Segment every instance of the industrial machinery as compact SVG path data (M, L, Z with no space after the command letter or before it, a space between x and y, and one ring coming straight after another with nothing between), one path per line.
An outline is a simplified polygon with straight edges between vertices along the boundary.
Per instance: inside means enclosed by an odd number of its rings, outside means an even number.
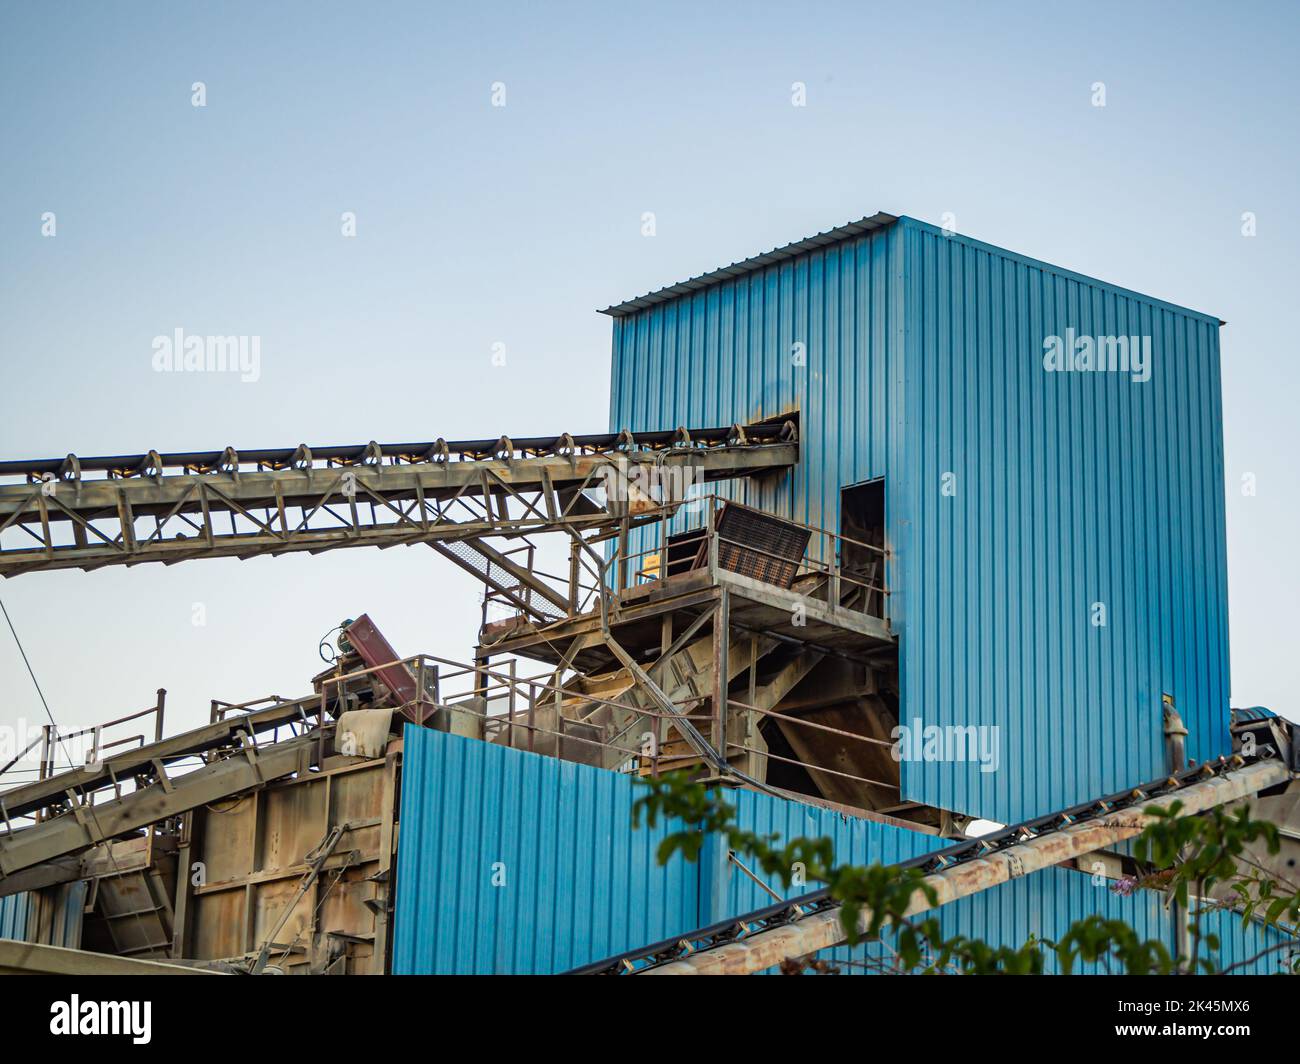
M163 701L93 730L93 751L82 766L55 772L54 751L71 736L48 727L40 740L38 780L0 790L0 897L29 899L27 933L42 942L232 972L378 973L388 970L405 724L638 776L685 768L699 777L958 838L973 812L903 802L895 746L899 724L898 647L888 611L887 553L879 527L864 519L849 535L806 526L745 504L746 483L781 477L799 460L798 418L700 430L319 448L144 455L0 463L0 572L9 577L51 570L422 543L484 582L484 616L472 662L397 653L365 613L333 628L309 694L234 704L213 701L209 724L173 737L162 734ZM1290 730L1276 720L1241 721L1238 755L925 857L945 900L1121 842L1137 832L1115 813L1175 794L1202 807L1285 789L1293 769ZM590 971L759 970L840 941L833 905L817 894L591 966ZM536 539L561 536L568 573L544 572ZM111 739L113 729L154 713L153 740Z
M548 899L570 909L556 862L582 867L595 899L651 877L648 848L610 825L629 816L633 781L677 769L782 815L789 830L845 825L923 866L942 904L1037 872L1036 884L1081 871L1110 882L1142 873L1127 845L1151 807L1178 800L1197 810L1244 802L1279 825L1283 850L1246 859L1288 877L1300 854L1292 727L1262 709L1227 712L1229 683L1218 319L884 211L611 306L611 433L64 457L0 462L0 575L38 580L43 572L376 547L426 547L483 583L482 620L468 661L393 647L362 602L320 622L322 669L293 696L213 701L203 727L166 735L164 699L72 732L48 725L0 768L0 932L42 944L220 972L380 973L414 940L465 952L458 898L481 939L513 934ZM756 912L719 851L658 925L623 917L646 900L629 889L617 917L623 937L565 960L541 947L538 970L696 972L764 970L840 942L839 913L825 894L783 900L750 872L775 903ZM498 846L534 840L533 879L494 911L478 867L460 896L442 888L445 854L487 837L486 823L518 798ZM1040 357L1065 337L1097 348L1084 374ZM437 793L425 760L435 746L458 791ZM397 898L431 907L403 926ZM517 956L493 939L489 971ZM974 838L976 817L1014 825ZM436 869L402 862L428 845ZM585 800L567 836L551 829ZM621 840L620 867L600 862Z

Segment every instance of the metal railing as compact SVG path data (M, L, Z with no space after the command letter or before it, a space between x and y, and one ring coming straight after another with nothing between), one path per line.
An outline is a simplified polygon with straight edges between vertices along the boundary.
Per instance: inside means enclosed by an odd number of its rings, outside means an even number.
M568 603L567 616L616 612L623 593L706 569L715 581L721 572L753 578L809 600L888 621L890 592L885 576L890 554L886 548L781 517L713 493L645 509L623 519L618 530L571 543L569 572L566 577L537 569L535 546L528 542L510 552L530 578L543 583ZM751 524L808 538L800 554L782 553L724 527L723 513L752 515ZM499 591L486 590L483 603L483 624L488 627L490 610L515 618L524 617L516 602L530 592L522 581ZM699 519L683 527L682 516L696 512ZM603 557L593 549L602 542L611 544ZM639 549L633 549L633 536L640 540Z
M469 664L427 654L419 654L378 666L356 670L323 680L320 701L322 715L329 704L340 705L344 687L396 665L408 669L414 678L416 691L425 694L393 708L416 723L451 731L450 717L459 717L482 740L523 750L555 754L572 747L589 751L603 750L612 755L606 767L625 772L639 771L639 759L648 748L641 735L627 734L639 720L683 719L705 721L709 715L673 714L625 700L637 689L633 684L621 696L606 697L566 688L556 668L529 675L519 674L520 659L512 658L497 668L481 662ZM601 727L590 719L602 708L634 718L604 739L591 734ZM565 708L584 710L584 716L566 716ZM326 688L335 688L335 699L332 703Z
M715 494L653 511L653 544L635 551L629 545L630 535L625 530L606 563L614 589L620 593L648 582L669 580L705 568L715 577L721 570L743 575L746 568L781 576L784 582L773 584L803 597L887 620L889 591L884 581L889 552L883 547L783 518ZM724 509L754 515L758 521L807 534L807 544L799 557L773 551L751 540L730 535L719 524ZM683 529L674 529L673 517L685 506L704 510L701 522Z
M346 694L365 689L365 680L397 665L410 671L418 697L393 709L417 723L515 749L597 766L629 775L656 776L684 767L710 773L713 766L675 742L669 726L684 721L703 727L716 718L707 692L673 698L679 710L671 713L646 699L636 682L614 695L585 693L564 682L562 668L524 674L521 660L512 658L495 667L482 660L470 664L429 654L417 655L324 678L318 693L291 700L274 695L239 703L211 700L210 723L295 705L299 713L283 725L295 739L314 731L322 742L317 765L324 759L333 717L352 704ZM54 775L53 749L58 740L92 736L95 757L129 744L145 745L162 739L164 694L160 689L157 704L89 728L56 734L45 726L40 779ZM758 757L762 764L798 764L810 772L878 788L897 788L897 780L869 779L836 767L792 759L748 740L748 729L739 728L720 747L728 761ZM894 745L889 740L857 734L727 697L727 716L759 721L770 718L782 724L882 748ZM87 807L139 788L140 780L124 777L104 791L86 789L81 799ZM153 738L143 734L106 740L105 730L153 715ZM7 829L10 833L23 822L38 822L61 811L60 807L14 817ZM259 740L249 731L244 740L260 747L280 741L280 726ZM195 768L223 754L216 750L192 755ZM662 680L662 661L646 666ZM168 765L173 779L181 762Z
M129 745L142 746L161 739L163 732L166 689L158 689L156 702L148 707L123 716L85 727L64 731L51 724L42 725L40 733L0 768L0 777L15 772L35 773L40 781L54 775L59 753L74 767L79 767L67 749L69 743L89 737L89 744L80 765L96 764L108 751ZM142 733L106 739L105 732L145 717L153 717L153 739ZM35 766L22 769L17 767L39 746ZM0 787L11 781L0 779ZM27 781L13 780L14 785Z
M658 741L648 742L643 734L627 735L638 723L684 720L705 724L713 719L712 712L671 714L647 705L578 692L561 684L554 669L531 675L519 674L519 659L512 658L500 667L464 663L422 653L394 663L353 671L324 682L340 687L396 664L410 669L416 678L416 688L429 696L394 708L426 724L449 730L433 717L437 710L472 721L482 728L481 740L518 749L560 756L561 743L587 751L605 750L614 756L606 767L628 774L658 775L700 760L697 753L676 754L664 752ZM747 713L868 745L890 748L896 745L891 740L862 735L728 698L728 711ZM870 779L827 766L785 758L743 743L727 742L728 757L751 754L872 786L897 788L897 781ZM599 738L583 733L584 718L564 716L565 705L586 707L588 719L603 706L633 718L614 734ZM554 707L554 727L541 719ZM683 701L704 701L704 696ZM544 740L556 740L554 747Z

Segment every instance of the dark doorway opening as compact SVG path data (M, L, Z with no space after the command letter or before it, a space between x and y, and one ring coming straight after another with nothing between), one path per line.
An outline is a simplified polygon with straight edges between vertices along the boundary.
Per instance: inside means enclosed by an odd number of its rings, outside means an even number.
M885 583L884 549L885 545L885 483L882 477L841 488L840 522L841 546L840 566L846 578L846 588L857 586L865 600L860 608L865 612L875 616L886 617L883 590Z

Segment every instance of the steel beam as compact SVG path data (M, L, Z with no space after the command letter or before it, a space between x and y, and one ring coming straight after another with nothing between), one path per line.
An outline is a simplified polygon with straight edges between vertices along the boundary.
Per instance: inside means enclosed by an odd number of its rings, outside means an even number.
M9 887L9 876L45 862L74 853L134 830L267 783L277 778L309 769L319 738L311 734L256 749L251 746L180 776L159 781L103 804L72 803L70 811L0 837L0 897L13 892Z
M228 974L224 972L171 963L135 959L94 952L19 941L0 940L0 975L122 976L127 975L203 976Z
M683 433L558 438L545 440L385 445L245 453L224 452L0 463L0 500L0 575L11 576L33 571L260 555L366 546L388 546L564 528L577 532L614 526L627 515L591 506L583 491L604 486L612 473L625 477L639 468L659 479L668 471L689 469L692 482L707 482L785 470L798 461L796 431L790 423Z

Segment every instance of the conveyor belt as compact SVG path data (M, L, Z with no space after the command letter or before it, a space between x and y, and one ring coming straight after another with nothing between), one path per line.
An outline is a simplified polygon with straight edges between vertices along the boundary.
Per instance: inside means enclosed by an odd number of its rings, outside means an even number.
M1135 811L1148 804L1178 795L1191 813L1272 786L1291 777L1286 764L1276 757L1245 758L1237 755L1024 822L980 838L963 842L892 865L901 869L918 868L931 877L940 895L940 903L997 885L1018 874L1045 866L1041 863L1023 861L1018 852L1062 836L1062 841L1091 825L1104 825L1118 813L1128 812L1129 826L1121 831L1127 838L1139 832L1131 826ZM572 970L569 974L638 974L668 971L715 970L699 963L702 957L716 952L716 971L741 973L763 970L778 962L773 955L798 956L822 948L844 940L838 926L840 904L822 889ZM1007 854L1009 869L945 891L941 878L977 861L993 860ZM816 922L826 943L816 942L816 936L789 936L792 940L776 950L756 948L760 937L783 928L801 927ZM733 948L731 958L720 955L727 947L754 946L753 951ZM1072 856L1062 846L1051 864Z
M278 777L304 770L313 760L322 740L318 714L320 696L312 695L240 714L0 793L0 897L32 886L23 872L204 804L256 787ZM256 737L286 727L298 733L294 739L259 744ZM168 769L206 754L209 763L172 774ZM26 826L15 820L42 809L46 818ZM123 793L123 784L135 785Z
M669 469L700 483L789 469L798 459L796 420L778 420L741 427L537 438L352 445L341 447L178 453L0 462L0 575L158 561L169 564L197 558L240 557L363 546L388 546L566 528L587 532L613 523L619 514L594 505L587 491L602 486L609 472L653 465L656 476Z

